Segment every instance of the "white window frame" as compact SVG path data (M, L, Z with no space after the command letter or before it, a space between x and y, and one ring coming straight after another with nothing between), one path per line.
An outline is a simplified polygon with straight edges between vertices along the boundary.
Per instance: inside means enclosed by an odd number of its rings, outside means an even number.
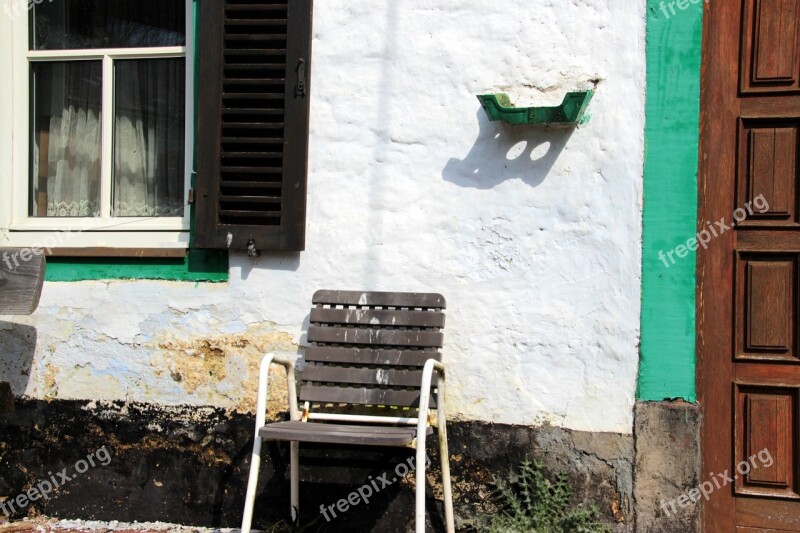
M40 247L44 244L51 248L111 248L134 249L188 248L190 224L189 193L193 168L194 128L194 35L193 0L186 0L186 46L147 48L126 48L29 51L27 10L18 16L0 12L0 117L10 117L10 121L0 120L0 152L0 247ZM184 198L185 209L182 217L111 217L112 160L114 107L113 62L117 59L145 59L185 57L186 71ZM102 60L103 74L100 217L29 217L29 156L31 137L29 126L30 100L30 63L37 61L84 60Z

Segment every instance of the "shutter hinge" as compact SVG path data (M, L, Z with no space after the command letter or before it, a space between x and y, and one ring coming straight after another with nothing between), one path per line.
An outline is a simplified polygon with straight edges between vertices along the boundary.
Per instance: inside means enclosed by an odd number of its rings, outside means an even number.
M195 190L192 188L189 189L188 198L188 204L192 206L195 202Z
M305 59L300 57L296 69L297 77L297 81L295 94L297 96L306 97L306 76Z

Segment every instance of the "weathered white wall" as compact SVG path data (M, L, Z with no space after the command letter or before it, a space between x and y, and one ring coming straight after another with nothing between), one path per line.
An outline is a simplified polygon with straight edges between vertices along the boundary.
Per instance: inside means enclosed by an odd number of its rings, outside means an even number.
M453 417L521 424L547 423L583 430L631 433L638 355L644 96L644 3L613 0L317 0L315 10L307 252L297 255L232 258L231 283L95 282L46 284L40 310L32 317L0 320L0 379L11 381L16 393L42 398L125 399L170 404L210 405L250 410L259 354L266 349L292 349L301 339L312 293L319 288L433 291L444 293L449 305L445 352L450 371L449 409ZM559 102L565 91L594 86L598 92L590 107L591 121L573 132L502 126L487 121L474 95L503 88L522 104ZM29 330L8 331L10 321L36 326L36 354L21 353Z

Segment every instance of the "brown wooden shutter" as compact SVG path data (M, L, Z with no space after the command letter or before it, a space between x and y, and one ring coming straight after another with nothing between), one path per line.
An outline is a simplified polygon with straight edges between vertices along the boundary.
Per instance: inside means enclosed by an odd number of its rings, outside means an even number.
M194 246L198 248L245 249L252 243L257 250L299 251L304 249L305 227L312 0L287 0L267 2L248 0L204 0L200 5L198 31L199 74L196 215Z

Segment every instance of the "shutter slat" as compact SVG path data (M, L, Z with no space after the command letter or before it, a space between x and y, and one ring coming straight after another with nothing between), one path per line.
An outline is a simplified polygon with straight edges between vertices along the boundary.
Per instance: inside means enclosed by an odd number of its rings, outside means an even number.
M283 142L283 139L279 137L268 138L264 137L258 138L253 139L253 138L229 137L223 137L222 140L223 143L238 144L279 144Z
M282 157L282 153L278 152L232 152L224 151L222 157L225 158L242 158L246 159L255 158L259 159L280 158Z
M226 20L226 26L239 26L270 25L286 25L286 19L271 19L267 18L257 19L236 19L228 17Z
M250 34L229 34L224 38L228 41L285 41L287 36L286 34L268 34L264 35Z
M282 101L284 95L279 93L261 93L235 92L223 92L223 98L228 100L235 99L281 99Z
M282 78L271 79L249 78L225 78L224 81L225 84L232 87L245 86L247 87L265 85L282 85L286 80Z
M229 56L260 56L285 57L286 52L285 48L279 48L263 49L259 48L255 49L247 48L224 48L224 55Z
M226 122L225 127L233 130L244 129L242 130L259 129L278 129L283 128L283 122Z
M232 64L226 64L225 67L227 69L240 70L250 70L273 69L284 71L286 66L285 64L281 63L234 63Z
M260 219L273 218L280 218L280 211L256 211L234 210L220 210L220 214L227 217L242 218L256 218Z
M238 5L228 1L225 10L230 12L245 11L285 11L287 7L286 3L279 4L277 3L251 4L250 3Z
M243 116L270 116L283 115L284 111L280 109L266 108L227 108L222 110L222 115ZM225 127L229 123L224 120L222 126Z
M279 173L282 171L282 167L227 167L223 166L221 168L223 172L230 173Z
M280 196L243 196L235 195L237 196L227 195L220 195L220 202L229 202L252 203L266 203L273 204L280 201Z
M280 182L242 181L225 181L221 185L226 188L249 189L280 189L282 186Z

